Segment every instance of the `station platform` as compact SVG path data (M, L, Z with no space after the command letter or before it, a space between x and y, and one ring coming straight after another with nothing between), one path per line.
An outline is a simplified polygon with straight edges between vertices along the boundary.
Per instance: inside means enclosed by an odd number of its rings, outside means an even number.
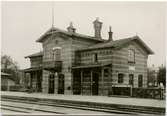
M31 93L21 92L17 92L1 91L1 96L14 96L23 97L34 98L43 99L60 100L65 100L83 102L97 103L108 104L125 105L147 107L160 108L164 108L166 107L165 100L149 99L138 98L122 97L114 96L116 97L100 96L93 96L77 95L70 95L54 94L38 93Z

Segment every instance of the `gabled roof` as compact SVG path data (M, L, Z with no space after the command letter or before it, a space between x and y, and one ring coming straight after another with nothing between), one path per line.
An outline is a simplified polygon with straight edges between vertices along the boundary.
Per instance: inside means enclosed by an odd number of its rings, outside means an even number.
M138 41L144 48L147 52L149 54L153 54L153 51L141 40L138 36L134 36L132 37L123 39L112 41L104 41L103 43L99 43L91 46L87 48L78 50L79 51L83 51L96 49L107 48L119 48L126 44L127 43L131 41Z
M73 33L69 32L55 27L51 27L48 31L43 34L40 38L35 41L38 42L42 42L46 36L51 34L54 33L60 33L64 34L68 36L72 36L86 39L97 41L104 41L106 40L95 38L95 37L82 34L76 33L77 32Z
M36 57L43 56L43 52L42 51L37 53L35 53L27 56L24 58L29 58Z

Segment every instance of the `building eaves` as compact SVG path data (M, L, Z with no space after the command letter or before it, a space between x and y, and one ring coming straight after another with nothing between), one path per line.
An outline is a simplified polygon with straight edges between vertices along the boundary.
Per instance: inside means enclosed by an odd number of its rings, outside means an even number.
M154 52L141 40L138 36L134 36L132 37L131 37L123 39L112 41L104 41L103 43L99 43L91 46L90 47L78 50L76 51L85 51L97 49L108 48L119 48L126 44L127 43L133 40L137 40L146 50L149 54L153 54Z
M43 52L42 51L37 53L35 53L27 56L24 58L29 58L36 57L43 56Z

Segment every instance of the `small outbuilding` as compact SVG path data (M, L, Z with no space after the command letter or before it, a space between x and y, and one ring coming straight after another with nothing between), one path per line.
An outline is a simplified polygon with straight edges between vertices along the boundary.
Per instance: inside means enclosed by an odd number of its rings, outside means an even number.
M9 91L10 86L14 86L15 85L15 81L12 79L11 75L3 72L1 72L1 90L4 91Z

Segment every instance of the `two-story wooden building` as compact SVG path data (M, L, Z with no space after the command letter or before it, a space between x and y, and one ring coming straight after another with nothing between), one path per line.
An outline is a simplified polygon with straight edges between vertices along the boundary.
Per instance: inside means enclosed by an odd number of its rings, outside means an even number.
M137 36L127 38L118 40L113 40L112 35L113 34L110 27L109 34L109 40L102 39L101 34L102 23L97 18L93 23L94 25L95 33L94 37L81 34L77 33L76 30L71 23L67 30L68 31L63 30L53 27L41 36L37 41L41 43L43 47L43 52L27 56L31 62L31 67L24 71L31 74L31 86L37 90L45 93L66 94L71 94L94 95L107 95L111 94L126 95L130 95L130 88L135 87L147 87L147 63L148 55L153 53L151 49Z

